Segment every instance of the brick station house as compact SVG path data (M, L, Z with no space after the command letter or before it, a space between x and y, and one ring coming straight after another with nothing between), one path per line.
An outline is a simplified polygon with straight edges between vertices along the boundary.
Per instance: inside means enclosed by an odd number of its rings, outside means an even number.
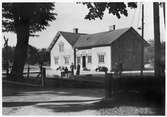
M137 33L133 27L119 29L115 29L114 25L113 28L108 31L99 33L91 34L78 33L78 29L77 28L73 29L73 32L66 32L60 31L58 32L49 46L48 50L50 51L50 66L52 69L56 69L59 67L65 67L70 68L71 63L74 63L74 65L80 64L82 70L85 68L91 70L95 70L97 67L102 66L106 67L111 71L115 69L117 63L121 61L121 62L123 66L123 70L139 70L141 67L141 50L142 52L141 46L142 42L144 43L144 47L145 46L149 44Z

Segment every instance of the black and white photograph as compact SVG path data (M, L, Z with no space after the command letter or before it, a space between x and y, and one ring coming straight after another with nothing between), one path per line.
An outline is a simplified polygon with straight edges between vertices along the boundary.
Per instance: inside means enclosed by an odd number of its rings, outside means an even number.
M25 116L30 115L34 116L36 115L71 116L75 115L80 116L126 116L130 115L135 116L151 116L165 116L166 102L165 104L166 87L165 76L166 78L165 63L166 27L166 1L121 1L117 2L111 1L67 1L63 2L52 0L54 1L35 1L17 2L15 1L1 2L1 22L2 26L1 30L2 64L2 80L1 84L2 90L2 115L20 115Z

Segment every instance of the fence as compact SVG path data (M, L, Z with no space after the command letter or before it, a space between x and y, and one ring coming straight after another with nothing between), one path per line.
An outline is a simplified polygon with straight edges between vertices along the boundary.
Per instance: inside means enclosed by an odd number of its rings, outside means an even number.
M152 76L121 76L117 77L110 73L106 73L105 76L105 89L106 95L105 93L106 98L110 98L115 94L119 93L120 92L126 92L126 93L130 91L136 91L142 93L154 92L154 94L160 94L160 95L165 93L165 77L156 78Z
M40 70L38 71L32 71L34 72L30 71L30 67L27 68L27 72L23 72L23 77L21 78L16 79L18 80L14 79L8 77L10 77L9 73L9 69L5 74L4 72L2 73L4 80L12 80L16 82L22 82L32 84L39 85L37 86L44 87L45 86L46 72L46 68L45 68L41 66L40 65Z

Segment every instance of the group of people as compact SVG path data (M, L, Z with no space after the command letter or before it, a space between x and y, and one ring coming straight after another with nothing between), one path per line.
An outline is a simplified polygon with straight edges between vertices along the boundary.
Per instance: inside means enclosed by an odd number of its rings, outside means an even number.
M74 75L74 71L75 67L73 63L71 63L70 68L72 75ZM80 75L80 65L78 64L76 68L76 75ZM68 68L66 66L64 70L66 72L68 72Z
M122 73L123 67L122 62L118 62L120 63L116 63L115 75L116 75L120 76ZM77 64L76 69L76 75L80 75L80 64ZM73 63L71 63L70 68L72 75L74 75L74 71L75 67ZM64 72L68 72L68 68L66 67L65 66Z

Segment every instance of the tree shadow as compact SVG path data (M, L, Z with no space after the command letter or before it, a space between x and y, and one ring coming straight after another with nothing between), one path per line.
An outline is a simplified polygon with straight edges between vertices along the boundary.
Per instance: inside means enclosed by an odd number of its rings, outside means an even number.
M85 88L86 89L80 88L82 89L78 88L73 89L75 88L45 88L35 87L23 86L15 85L11 84L3 83L2 91L2 95L3 97L6 96L29 96L34 95L32 96L46 94L47 96L47 94L51 95L68 96L75 96L92 97L96 97L100 98L103 97L104 93L104 90L102 89L92 89L92 90Z
M67 103L75 103L76 105L80 103L84 103L82 104L85 105L88 103L100 101L100 99L96 99L92 100L64 100L60 101L62 100L58 101L41 101L27 102L3 102L2 105L4 107L11 107L24 106L35 105L41 107L47 107L47 105L51 105L50 104L52 105L54 104L57 105L55 104L60 105L62 103L64 105L68 104L67 105L69 104ZM65 103L67 104L64 104Z
M155 92L146 92L148 93L135 92L131 91L133 92L121 92L114 95L112 99L104 99L99 102L96 102L96 104L98 108L98 109L105 108L103 109L118 107L123 106L140 107L147 108L151 108L152 111L157 115L164 115L165 113L165 101L164 96L160 94L156 94Z
M38 108L41 108L48 109L54 112L78 112L88 110L95 110L111 108L110 109L117 107L124 106L129 106L137 108L138 107L143 107L143 108L147 107L151 108L152 111L154 111L155 115L164 115L165 113L164 107L162 107L161 97L160 99L159 96L154 95L154 99L151 94L143 94L136 92L121 92L121 93L113 95L113 97L109 99L105 99L87 100L70 100L52 101L45 101L27 102L3 102L3 107L11 107L24 106L28 106L32 105Z

